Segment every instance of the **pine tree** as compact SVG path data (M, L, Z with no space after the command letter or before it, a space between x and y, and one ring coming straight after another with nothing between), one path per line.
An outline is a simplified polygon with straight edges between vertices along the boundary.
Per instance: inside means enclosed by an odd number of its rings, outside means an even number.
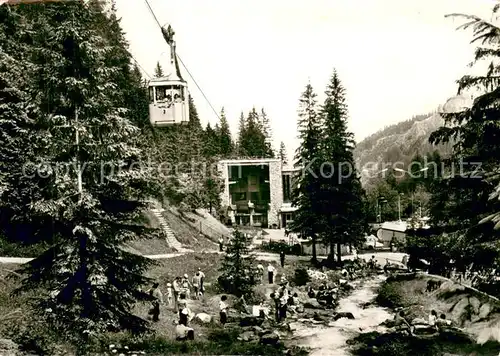
M283 165L285 166L288 164L288 160L287 153L285 145L283 141L281 141L280 145L279 158L280 158Z
M216 130L219 141L219 151L222 157L229 158L233 154L234 150L234 144L231 135L230 127L225 114L224 107L221 111L220 119L220 123L219 130Z
M228 245L220 270L222 273L218 280L220 285L225 292L233 294L239 297L250 297L253 293L253 288L257 283L255 267L255 259L253 255L249 253L249 246L251 242L247 235L235 229L231 241Z
M158 61L155 68L154 73L154 77L159 78L163 77L164 76L164 72L162 66L161 66L159 61Z
M267 114L264 109L263 107L261 110L260 119L261 125L261 129L264 135L265 139L266 152L266 156L264 157L274 158L275 154L273 146L273 139L272 130L269 118Z
M146 330L147 322L130 311L137 300L151 300L147 294L139 291L150 280L142 275L151 264L149 259L122 250L122 245L133 238L153 236L152 232L139 222L142 211L148 207L143 199L154 194L148 187L147 176L135 164L140 153L137 147L137 128L122 116L123 110L114 104L120 100L120 93L114 82L119 66L110 65L108 58L115 48L96 28L96 10L79 2L62 4L49 4L32 11L26 10L33 29L33 45L30 57L33 61L28 90L35 117L28 134L43 138L34 147L37 158L32 164L38 168L38 176L23 175L17 186L11 185L3 198L4 202L15 197L28 202L30 219L51 225L54 241L50 249L21 268L26 274L21 290L39 290L39 307L51 310L49 321L58 329L80 337L102 331L112 326L139 331ZM24 189L31 181L39 188L36 192ZM78 133L78 145L74 133ZM24 146L30 146L28 139Z
M445 161L445 170L432 187L433 195L431 199L431 215L432 223L447 232L448 239L453 239L453 249L445 252L463 266L471 266L475 269L493 266L500 255L499 238L499 220L500 203L498 199L498 190L492 184L498 178L491 175L498 172L498 163L500 156L498 116L500 115L498 81L498 58L499 42L498 27L489 20L484 20L475 16L458 15L466 20L463 29L473 28L473 43L479 43L475 53L475 63L489 60L491 64L484 75L475 76L465 75L458 81L460 94L470 89L479 90L479 96L475 99L471 108L464 108L458 112L443 114L447 125L439 129L431 135L430 141L435 144L453 142L453 154L450 160ZM499 5L495 4L492 15L498 16Z
M326 99L322 108L323 132L319 148L323 160L320 167L321 195L320 193L321 214L325 223L324 241L330 244L330 259L334 259L334 246L337 245L337 252L338 262L341 262L341 245L358 243L362 237L366 227L364 203L364 193L354 165L353 151L355 143L352 133L347 131L347 122L348 114L345 99L345 91L335 70L326 91Z
M213 157L219 155L218 138L215 130L211 128L211 126L209 122L204 132L204 138L203 142L204 154L205 157Z
M254 107L250 112L247 117L244 126L244 130L242 134L240 131L240 137L239 146L242 152L244 152L247 157L253 157L260 158L268 156L268 146L266 145L264 132L262 130L262 126L260 120L259 115Z
M321 219L319 201L320 186L318 177L319 171L318 148L321 138L321 123L319 115L317 113L317 104L316 95L311 85L309 83L303 92L299 101L299 116L298 127L300 143L295 156L295 166L301 168L300 174L297 178L297 181L292 190L292 206L298 207L294 215L294 220L290 225L290 230L312 239L313 247L313 253L312 260L317 261L316 243L323 230L323 224Z
M238 154L240 156L245 156L246 154L244 147L242 145L246 131L246 121L243 112L241 112L239 120L238 131L238 138L237 142Z

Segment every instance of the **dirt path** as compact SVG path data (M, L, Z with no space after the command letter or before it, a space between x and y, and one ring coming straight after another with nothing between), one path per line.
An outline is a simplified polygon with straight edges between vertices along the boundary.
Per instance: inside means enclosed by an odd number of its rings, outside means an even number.
M298 345L311 348L310 356L343 356L350 355L346 342L348 339L361 332L377 331L382 332L385 328L378 325L387 319L392 318L392 314L386 309L375 305L365 308L361 308L364 304L372 301L376 296L377 289L386 278L383 276L376 276L369 280L358 281L356 288L353 293L339 301L337 312L349 312L353 314L355 318L354 320L342 319L330 323L328 327L320 326L317 327L301 324L294 333L294 339L298 339Z

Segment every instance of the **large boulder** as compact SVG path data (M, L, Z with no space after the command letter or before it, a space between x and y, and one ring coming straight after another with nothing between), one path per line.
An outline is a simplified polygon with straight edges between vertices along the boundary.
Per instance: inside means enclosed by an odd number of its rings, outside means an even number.
M18 345L11 340L9 339L0 339L0 355L4 356L13 356L17 355L19 351L18 346Z
M336 321L342 318L346 318L351 320L355 319L354 315L350 312L339 312L335 314L333 319Z
M271 331L273 332L267 333L261 336L260 341L262 344L269 345L277 345L279 342L280 337L279 334L274 331Z
M253 341L257 340L257 337L253 331L249 330L250 331L246 331L239 335L238 339L241 341L247 342L249 341Z
M194 319L195 321L200 323L203 324L207 324L211 323L212 319L212 318L209 314L203 313L199 313L198 315L197 313Z
M311 299L306 300L303 305L304 305L304 308L315 309L323 309L323 305L322 307L320 303L319 303L317 299L313 298L309 298Z

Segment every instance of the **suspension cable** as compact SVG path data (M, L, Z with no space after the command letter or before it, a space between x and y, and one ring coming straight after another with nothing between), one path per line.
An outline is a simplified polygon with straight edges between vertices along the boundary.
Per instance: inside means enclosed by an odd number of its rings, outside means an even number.
M196 86L205 99L216 116L219 120L220 122L220 118L218 113L206 95L192 75L178 54L176 53L177 58L184 68ZM144 0L151 14L161 30L162 30L162 26L154 12L148 0Z

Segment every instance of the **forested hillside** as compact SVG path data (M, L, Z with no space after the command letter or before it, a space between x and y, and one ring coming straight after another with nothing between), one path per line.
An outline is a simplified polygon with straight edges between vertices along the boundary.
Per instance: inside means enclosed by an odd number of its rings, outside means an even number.
M362 169L367 169L371 175L385 168L384 164L394 164L398 163L399 168L404 169L409 166L413 158L419 154L424 156L437 150L443 156L449 155L451 151L451 145L447 144L434 145L429 142L429 138L432 132L444 124L444 120L437 112L428 114L415 116L411 119L387 127L366 138L356 145L355 152L356 163ZM366 176L364 182L367 182Z

